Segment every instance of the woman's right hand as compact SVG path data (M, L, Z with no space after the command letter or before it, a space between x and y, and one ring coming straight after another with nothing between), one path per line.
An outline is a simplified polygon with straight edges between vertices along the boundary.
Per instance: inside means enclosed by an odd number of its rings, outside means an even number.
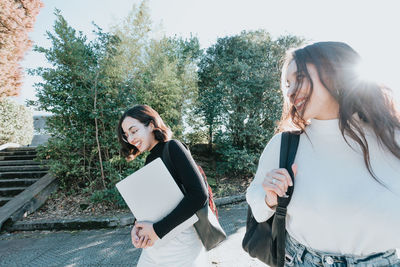
M267 173L262 185L264 190L266 193L265 202L270 208L274 208L277 204L277 196L281 197L285 196L287 191L288 187L293 185L291 178L287 170L283 168L275 169ZM296 176L297 170L297 165L293 163L292 168L294 176Z
M151 246L151 240L147 237L149 236L144 236L140 237L139 235L139 231L140 229L136 227L136 224L135 224L131 231L131 235L132 243L136 248L146 248Z

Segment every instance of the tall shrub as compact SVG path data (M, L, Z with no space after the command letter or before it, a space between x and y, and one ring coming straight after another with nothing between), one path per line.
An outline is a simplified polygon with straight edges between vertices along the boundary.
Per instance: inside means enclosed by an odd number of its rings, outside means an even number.
M209 129L209 143L215 142L221 156L220 171L226 172L250 174L255 172L257 160L263 148L274 132L276 124L280 117L283 97L280 88L280 77L281 59L287 49L293 46L298 46L303 39L293 36L283 36L274 40L269 33L261 30L248 32L245 31L238 35L219 38L216 44L207 49L199 65L199 101L198 112L203 115Z
M53 114L47 121L48 132L51 136L46 145L39 149L39 154L48 160L52 172L61 179L63 188L71 192L78 192L94 191L93 200L119 200L114 184L144 164L143 156L129 163L120 157L116 133L116 128L119 118L124 111L135 104L148 104L157 110L178 136L182 131L181 127L182 107L188 90L183 85L191 83L186 76L186 72L197 75L194 69L186 71L188 63L179 57L181 45L176 38L163 38L159 40L140 40L142 54L131 59L138 62L119 61L130 46L137 47L133 41L119 33L106 33L97 27L95 31L97 38L89 42L83 32L78 32L68 24L59 11L55 11L57 18L52 32L46 33L51 42L51 48L35 47L36 51L43 53L52 67L35 69L30 73L42 76L43 82L36 84L37 96L38 100L29 103ZM129 64L137 68L128 73ZM197 85L195 79L191 84Z
M171 128L176 138L183 137L185 120L194 114L190 112L197 94L197 78L196 65L201 52L198 39L193 36L187 39L176 37L166 37L159 31L155 30L152 26L147 0L143 0L138 7L134 5L126 18L112 27L112 33L120 38L120 43L117 49L118 53L114 56L115 66L111 71L128 81L131 87L135 89L137 103L149 105L159 112L161 116Z
M53 114L47 121L48 131L51 136L46 145L40 149L39 154L48 159L51 170L62 182L62 186L69 191L81 190L85 188L89 190L114 190L114 184L138 167L143 162L139 160L129 164L119 156L119 147L116 137L116 127L121 113L135 101L133 88L128 87L125 81L118 76L109 71L115 63L112 59L116 54L119 40L116 36L103 32L100 28L96 29L96 39L90 42L83 34L70 27L58 10L54 13L58 16L54 26L54 33L46 33L52 44L51 48L35 47L36 51L43 53L53 67L32 69L32 74L40 75L44 81L36 84L37 96L38 100L29 102L43 110Z

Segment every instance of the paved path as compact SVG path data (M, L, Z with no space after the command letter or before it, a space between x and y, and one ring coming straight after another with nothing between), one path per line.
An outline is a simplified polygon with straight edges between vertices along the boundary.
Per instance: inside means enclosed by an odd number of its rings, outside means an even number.
M89 266L136 266L137 261L141 250L134 248L130 242L130 227L123 228L71 232L67 231L51 232L47 231L23 232L10 234L6 233L0 235L0 267L30 266L35 267L66 266ZM241 241L244 234L247 208L245 202L240 204L232 205L219 208L220 219L222 226L228 234L228 239L218 247L207 253L212 267L257 267L266 266L259 261L251 258L241 249Z

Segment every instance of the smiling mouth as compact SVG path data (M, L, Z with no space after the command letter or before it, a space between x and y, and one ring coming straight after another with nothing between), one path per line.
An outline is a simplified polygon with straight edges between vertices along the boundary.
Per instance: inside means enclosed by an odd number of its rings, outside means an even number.
M294 104L295 108L299 110L303 108L304 105L306 100L304 99L306 98L299 98L295 100Z
M139 148L141 144L141 142L139 141L132 144L134 146L139 150L141 150Z

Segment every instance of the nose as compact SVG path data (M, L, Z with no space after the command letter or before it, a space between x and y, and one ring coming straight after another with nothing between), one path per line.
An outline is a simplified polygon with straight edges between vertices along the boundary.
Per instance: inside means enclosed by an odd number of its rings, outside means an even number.
M289 86L291 87L287 88L286 95L289 99L291 99L295 93L295 86Z
M296 92L294 88L294 86L290 86L292 87L287 88L285 92L283 93L285 93L287 98L290 101L288 102L293 102L295 96L295 92Z

